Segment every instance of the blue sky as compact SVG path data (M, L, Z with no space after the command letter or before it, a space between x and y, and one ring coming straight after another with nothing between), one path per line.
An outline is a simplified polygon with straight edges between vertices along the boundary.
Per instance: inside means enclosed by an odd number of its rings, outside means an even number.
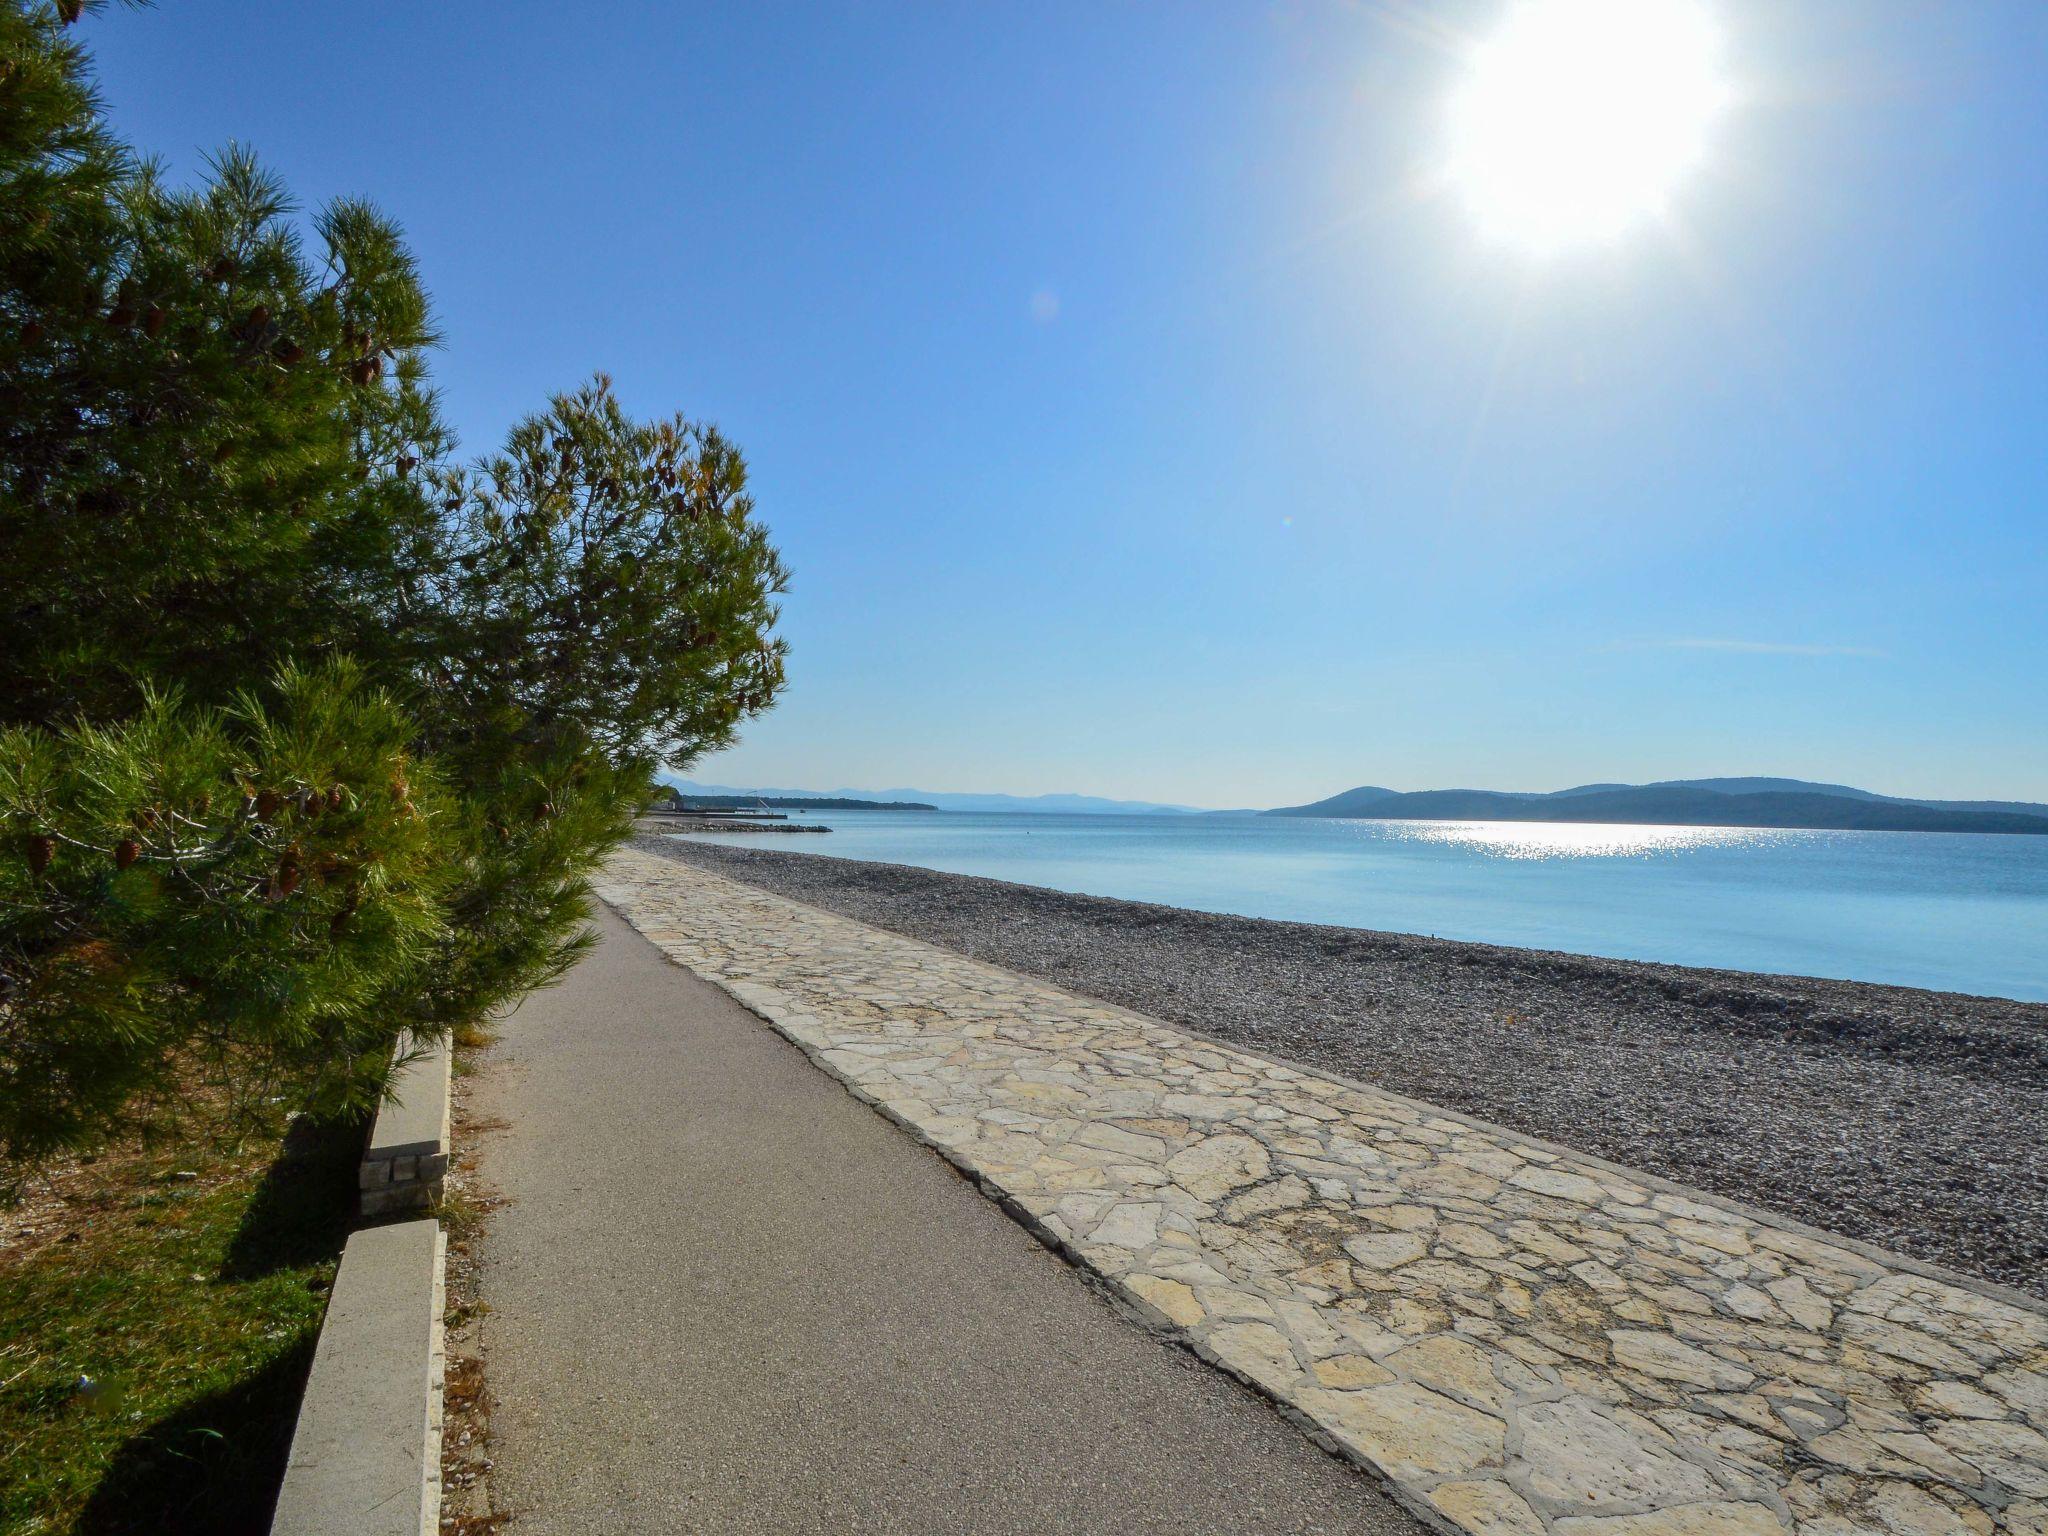
M726 783L1085 792L1217 805L1300 802L1361 782L1540 789L1588 780L1779 772L1913 794L2048 798L2048 6L1711 0L1734 96L1669 219L1609 244L1537 258L1490 239L1430 181L1460 60L1445 36L1485 33L1499 4L361 5L177 0L86 22L118 128L187 176L230 138L253 145L306 200L364 193L405 224L429 280L447 341L437 374L465 445L480 452L548 394L603 368L638 410L716 419L747 448L759 503L795 573L785 612L793 684L776 710L695 774Z

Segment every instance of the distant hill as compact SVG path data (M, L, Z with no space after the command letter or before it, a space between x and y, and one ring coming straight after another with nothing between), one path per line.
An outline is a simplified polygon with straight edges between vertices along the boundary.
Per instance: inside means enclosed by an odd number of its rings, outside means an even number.
M1642 786L1616 782L1591 783L1551 792L1491 791L1455 791L1459 793L1490 794L1521 801L1555 800L1634 790L1702 789L1728 795L1773 794L1798 794L1832 796L1873 803L1969 813L2010 814L2048 818L2048 804L2016 801L1968 801L1889 796L1856 787L1788 778L1753 776L1656 781ZM1400 793L1381 786L1362 786L1317 803L1313 815L1350 815L1353 811L1321 808L1341 806L1356 807ZM1285 808L1276 814L1310 813L1310 807Z
M1262 814L1342 818L1363 817L1370 814L1368 807L1384 801L1411 798L1391 789L1375 786L1361 786L1309 805L1268 810ZM1462 791L1450 791L1445 793L1467 793Z
M2017 802L1918 802L1837 786L1813 785L1786 779L1711 779L1636 786L1596 784L1545 794L1459 789L1401 793L1366 785L1308 805L1275 809L1267 815L1368 819L1430 819L1676 825L1746 826L1840 830L1898 830L2048 835L2048 806Z
M945 811L1089 814L1187 814L1195 808L1162 803L1119 800L1075 794L1052 794L1030 797L991 793L953 793L904 788L874 790L842 788L826 791L780 788L751 788L703 784L665 774L662 780L690 796L726 796L812 802L828 798L871 801L908 801Z
M1909 805L1949 811L1977 813L2002 813L2048 817L2048 804L1997 800L1968 801L1889 796L1848 786L1814 783L1792 779L1760 778L1709 778L1705 779L1659 782L1643 787L1654 788L1676 787L1709 789L1732 794L1765 792L1822 793L1892 805Z

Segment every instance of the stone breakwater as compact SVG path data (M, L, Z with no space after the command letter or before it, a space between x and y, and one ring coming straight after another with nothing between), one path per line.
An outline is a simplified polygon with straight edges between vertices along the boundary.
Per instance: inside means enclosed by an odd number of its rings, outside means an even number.
M729 991L882 1112L939 1151L1152 1323L1268 1395L1327 1445L1375 1471L1404 1503L1442 1528L1483 1536L2048 1535L2048 1312L2034 1302L1380 1091L1285 1065L652 855L628 849L603 874L599 892L668 955Z

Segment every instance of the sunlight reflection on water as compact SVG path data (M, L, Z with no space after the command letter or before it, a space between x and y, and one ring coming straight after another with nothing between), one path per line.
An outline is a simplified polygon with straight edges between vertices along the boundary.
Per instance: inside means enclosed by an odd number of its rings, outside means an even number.
M813 856L897 863L1102 896L1229 913L1668 962L1859 979L2048 1000L2048 837L1528 822L1347 820L1236 815L1176 816L847 811L819 815L832 836L780 838L721 833L709 840Z
M1797 840L1802 834L1786 830L1732 827L1478 821L1436 822L1376 821L1371 824L1378 834L1394 841L1439 844L1510 859L1533 860L1642 857L1710 848L1754 846Z

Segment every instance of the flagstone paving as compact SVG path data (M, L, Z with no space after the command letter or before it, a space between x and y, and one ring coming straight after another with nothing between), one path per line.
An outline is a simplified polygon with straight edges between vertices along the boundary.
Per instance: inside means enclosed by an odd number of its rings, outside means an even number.
M670 957L725 988L859 1095L953 1161L1047 1241L1102 1278L1145 1319L1268 1395L1327 1445L1373 1469L1404 1503L1440 1527L1481 1536L1991 1536L2048 1536L2048 1309L2026 1298L1805 1229L1384 1092L1289 1066L680 864L626 849L599 878L599 892Z

